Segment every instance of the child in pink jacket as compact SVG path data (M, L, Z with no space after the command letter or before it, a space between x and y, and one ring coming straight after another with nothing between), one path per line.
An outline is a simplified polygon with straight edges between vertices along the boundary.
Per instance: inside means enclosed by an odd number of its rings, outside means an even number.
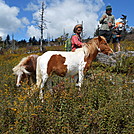
M74 52L77 48L81 48L83 44L84 45L86 43L82 43L82 40L80 35L83 29L82 25L80 24L79 24L75 26L73 32L76 34L72 35L71 39L72 47L72 51Z

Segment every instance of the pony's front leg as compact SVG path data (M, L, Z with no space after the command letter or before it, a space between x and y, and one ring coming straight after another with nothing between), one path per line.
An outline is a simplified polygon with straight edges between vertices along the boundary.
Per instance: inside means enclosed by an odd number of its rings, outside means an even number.
M83 74L83 69L81 70L79 70L79 82L78 80L79 91L81 91L81 87L83 82L84 72Z
M39 98L42 102L43 103L44 102L43 97L43 91L41 87L39 94Z
M39 88L39 99L41 100L43 97L43 92L41 87L43 87L42 83L42 79L40 78L38 78L36 84L37 88Z
M48 75L47 74L42 77L42 82L40 87L39 98L42 102L44 102L43 97L43 90L42 90L44 86L44 85L46 82L48 78Z

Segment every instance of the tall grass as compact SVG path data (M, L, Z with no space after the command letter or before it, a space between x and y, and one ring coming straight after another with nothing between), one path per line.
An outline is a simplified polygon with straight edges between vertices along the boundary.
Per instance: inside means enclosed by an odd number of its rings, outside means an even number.
M1 55L0 60L0 113L0 133L11 134L9 133L20 134L74 134L122 134L132 134L134 131L134 104L133 97L134 99L133 78L134 80L133 71L133 59L129 58L122 61L122 64L117 64L116 67L110 67L100 63L94 62L91 68L87 73L84 79L84 82L80 93L78 93L78 89L75 87L74 83L71 83L70 78L53 77L52 80L54 84L53 88L55 92L53 96L45 86L44 91L44 103L41 102L38 97L39 92L37 88L32 95L27 94L33 89L32 86L28 86L24 81L22 87L18 88L15 87L15 77L12 73L12 68L17 64L18 64L22 57L28 56L25 54L7 54L5 55Z

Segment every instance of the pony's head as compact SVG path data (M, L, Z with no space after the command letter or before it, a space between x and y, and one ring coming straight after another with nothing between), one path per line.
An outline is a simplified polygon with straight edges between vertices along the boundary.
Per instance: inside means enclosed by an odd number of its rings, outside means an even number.
M12 70L13 70L13 74L16 75L16 86L19 87L21 86L21 84L25 78L29 75L30 75L30 71L29 73L26 69L26 66L20 66L19 65L15 66Z
M24 79L27 78L28 78L28 82L29 84L30 76L31 76L35 75L36 69L36 63L38 56L39 55L31 55L23 58L22 59L19 64L12 69L13 71L13 75L14 73L17 77L17 79L16 86L19 87L21 86L21 81L22 83ZM34 77L31 78L34 79Z
M106 37L101 36L97 36L99 37L96 37L93 39L97 47L98 51L99 51L107 55L113 54L113 51L110 47L105 38Z

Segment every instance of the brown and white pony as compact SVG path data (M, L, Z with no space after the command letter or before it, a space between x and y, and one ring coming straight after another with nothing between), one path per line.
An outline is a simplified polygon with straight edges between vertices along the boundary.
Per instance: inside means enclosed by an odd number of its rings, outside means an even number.
M75 52L56 51L48 51L42 55L38 57L37 61L36 78L37 82L36 84L39 89L40 87L40 99L43 99L43 94L42 89L48 78L50 76L54 73L61 77L68 76L74 76L75 79L78 79L78 83L76 85L80 87L81 87L83 80L84 75L89 68L93 60L94 59L95 59L99 51L100 52L101 52L108 55L108 54L113 53L113 51L108 44L103 36L98 36L100 37L96 37L91 40L85 45L81 48L75 50Z
M26 57L25 57L21 60L19 64L15 66L12 70L13 70L13 75L14 73L17 77L16 86L19 87L21 86L21 84L24 80L25 79L27 78L28 82L29 85L30 83L30 78L35 84L36 80L36 66L38 55L31 55Z

